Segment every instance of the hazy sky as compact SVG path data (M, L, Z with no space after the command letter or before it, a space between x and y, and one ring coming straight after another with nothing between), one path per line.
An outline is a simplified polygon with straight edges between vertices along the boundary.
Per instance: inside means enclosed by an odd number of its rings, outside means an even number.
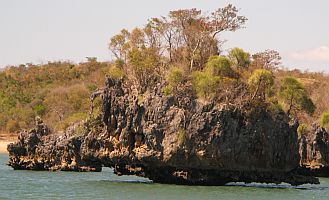
M226 33L222 35L222 39L227 39L223 49L227 49L238 46L252 53L268 49L273 49L279 51L283 58L283 63L286 67L306 69L313 71L329 71L329 0L323 0L230 0L134 0L14 0L0 0L0 67L30 62L37 63L46 62L50 60L70 60L76 62L84 61L87 56L94 56L102 60L107 60L111 59L107 45L110 38L123 28L130 28L143 25L148 18L165 15L171 10L181 8L191 8L195 7L207 11L211 11L226 4L231 3L240 8L240 13L248 18L246 29L240 30L234 33Z

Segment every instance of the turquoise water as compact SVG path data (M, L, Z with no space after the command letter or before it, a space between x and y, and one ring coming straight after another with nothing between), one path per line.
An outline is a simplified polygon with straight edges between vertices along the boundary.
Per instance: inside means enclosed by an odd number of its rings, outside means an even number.
M153 199L160 200L167 200L180 199L178 200L193 199L201 200L208 199L227 199L231 200L240 199L251 199L255 200L262 199L281 199L279 200L302 199L329 199L329 179L321 178L321 185L305 185L297 187L293 187L286 185L247 184L231 184L228 186L215 187L193 186L183 186L159 184L155 184L145 179L132 176L125 176L119 177L113 174L111 170L106 168L100 173L51 172L15 171L5 165L8 159L8 155L0 155L0 199L95 199L127 200L132 199L136 200L140 199L145 200Z

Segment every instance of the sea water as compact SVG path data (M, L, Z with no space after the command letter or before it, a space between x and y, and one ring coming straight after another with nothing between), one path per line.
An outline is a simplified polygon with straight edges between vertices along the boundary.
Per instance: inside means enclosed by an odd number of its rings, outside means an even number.
M184 186L153 183L147 179L141 178L134 176L116 176L111 169L103 168L102 172L97 173L86 172L82 173L72 172L56 172L34 171L15 171L6 165L8 159L7 155L0 154L0 199L89 199L94 200L98 199L125 200L133 199L136 200L172 200L176 199L181 200L190 200L223 199L227 200L244 199L250 199L254 200L263 199L297 200L306 199L318 199L329 200L329 179L325 178L320 179L321 185L305 185L294 187L284 184L277 185L271 184L262 184L254 183L250 184L232 183L225 186Z

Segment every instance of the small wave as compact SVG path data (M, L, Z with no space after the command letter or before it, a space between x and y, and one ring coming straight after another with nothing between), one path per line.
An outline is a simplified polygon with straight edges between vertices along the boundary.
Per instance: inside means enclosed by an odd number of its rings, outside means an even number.
M313 186L309 185L301 186L292 186L288 184L267 184L251 183L247 184L243 183L229 183L224 186L229 186L248 187L263 188L268 189L266 188L279 189L290 189L307 190L325 190L329 189L329 187L327 186Z
M110 182L114 183L112 182L117 183L129 183L144 184L153 184L153 181L149 180L99 180L101 181L96 181L102 183Z

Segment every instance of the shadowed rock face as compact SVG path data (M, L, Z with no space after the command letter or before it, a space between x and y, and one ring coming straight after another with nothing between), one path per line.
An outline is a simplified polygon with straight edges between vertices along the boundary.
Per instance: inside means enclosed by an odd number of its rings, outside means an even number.
M324 128L320 128L314 125L308 134L302 135L299 141L299 150L301 157L300 164L305 168L303 171L304 174L311 174L317 176L325 177L329 177L329 134Z
M39 127L29 132L22 132L17 143L8 146L10 157L9 165L16 169L51 170L100 171L103 166L112 167L117 175L134 175L146 177L156 182L163 183L210 185L222 185L229 182L254 182L277 183L285 182L295 185L307 183L319 183L317 178L299 175L296 171L299 165L299 158L296 125L289 125L284 114L280 114L274 119L265 111L261 112L258 120L251 120L249 116L243 109L236 106L201 102L191 96L180 99L178 107L175 98L162 96L160 83L156 86L152 92L146 92L143 96L139 96L134 88L128 85L108 79L105 90L97 93L102 96L102 115L95 119L90 119L67 129L64 134L48 134Z

